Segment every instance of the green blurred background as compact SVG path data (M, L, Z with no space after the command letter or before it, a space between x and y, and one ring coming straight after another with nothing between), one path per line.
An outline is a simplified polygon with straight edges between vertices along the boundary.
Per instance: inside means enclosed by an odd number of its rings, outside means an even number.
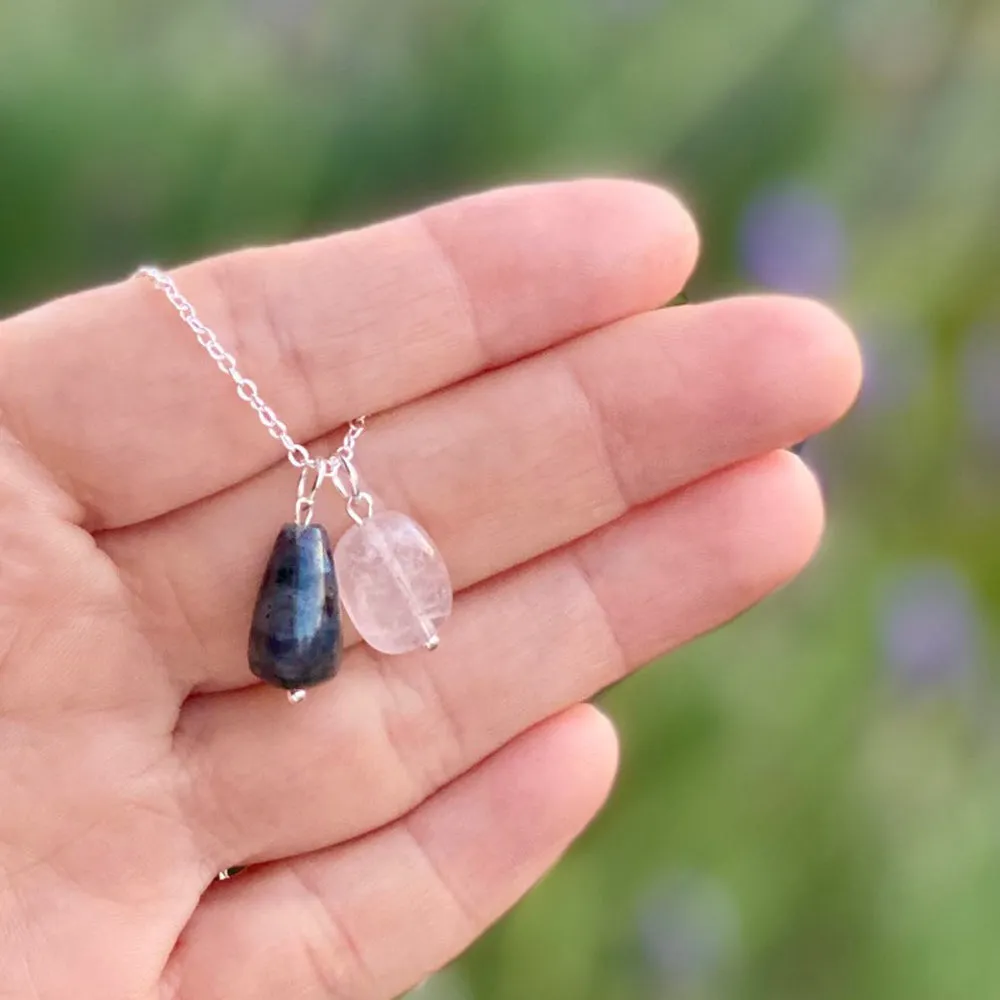
M0 12L0 311L7 313L61 291L126 274L142 259L170 262L230 246L321 232L492 183L586 172L636 173L672 184L694 205L704 229L705 261L688 291L693 299L762 286L832 298L861 332L869 371L856 413L805 452L827 486L832 525L822 556L801 582L732 625L611 692L604 700L624 735L624 769L610 809L550 878L465 958L424 987L425 1000L704 998L931 1000L1000 997L1000 748L994 618L1000 603L1000 284L1000 2L996 0L472 0L211 0L150 5L139 0L5 0Z

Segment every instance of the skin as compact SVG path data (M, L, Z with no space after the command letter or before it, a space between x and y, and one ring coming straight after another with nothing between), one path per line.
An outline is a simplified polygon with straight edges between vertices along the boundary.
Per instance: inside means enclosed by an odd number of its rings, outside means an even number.
M138 279L73 296L3 322L0 339L0 996L5 1000L247 1000L394 997L458 954L548 869L604 803L616 768L616 734L587 699L656 656L727 620L793 576L810 559L822 531L822 501L811 473L783 448L828 426L848 408L859 386L859 354L848 328L821 304L779 297L748 297L660 310L685 284L697 257L696 226L674 196L648 185L615 179L493 191L363 230L278 248L243 251L175 270L176 279L301 442L328 454L351 416L374 414L357 456L366 481L388 506L412 514L438 542L456 583L457 603L438 652L382 659L349 636L342 674L296 707L247 673L246 634L257 583L278 527L292 514L296 473L156 290ZM317 512L336 537L348 521L331 490ZM217 870L240 863L253 867L230 882L211 884Z

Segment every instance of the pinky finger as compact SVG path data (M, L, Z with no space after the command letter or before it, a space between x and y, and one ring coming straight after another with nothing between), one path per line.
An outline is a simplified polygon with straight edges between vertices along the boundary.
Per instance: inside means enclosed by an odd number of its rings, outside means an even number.
M210 890L190 921L165 972L164 994L172 1000L319 1000L390 1000L456 956L523 895L549 868L601 807L611 786L617 761L617 739L609 721L590 706L577 706L527 732L397 822L360 839L316 853L263 866Z

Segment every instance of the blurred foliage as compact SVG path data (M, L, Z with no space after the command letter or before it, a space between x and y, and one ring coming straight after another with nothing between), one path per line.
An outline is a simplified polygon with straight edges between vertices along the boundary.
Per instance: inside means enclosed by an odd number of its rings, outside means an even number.
M817 566L793 589L605 697L625 740L621 782L610 809L540 889L422 996L481 1000L675 998L911 1000L996 996L1000 990L1000 797L994 619L1000 600L997 487L1000 483L1000 239L1000 2L988 0L421 0L391 7L355 0L205 0L152 5L138 0L37 0L0 6L0 307L8 312L69 288L124 275L140 260L176 261L230 245L301 237L491 183L584 172L634 172L675 185L698 210L707 249L691 298L741 290L756 281L832 296L863 333L871 380L858 411L837 431L807 448L831 499L832 530ZM795 259L829 245L804 279Z

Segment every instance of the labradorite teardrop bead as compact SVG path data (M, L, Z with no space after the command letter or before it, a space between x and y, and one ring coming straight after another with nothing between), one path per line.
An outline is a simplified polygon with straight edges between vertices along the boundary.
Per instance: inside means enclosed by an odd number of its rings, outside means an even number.
M330 541L326 530L320 525L300 526L289 524L283 527L277 539L264 575L252 621L249 644L249 662L252 672L267 683L290 690L309 687L331 678L339 667L342 651L342 635L337 586Z

